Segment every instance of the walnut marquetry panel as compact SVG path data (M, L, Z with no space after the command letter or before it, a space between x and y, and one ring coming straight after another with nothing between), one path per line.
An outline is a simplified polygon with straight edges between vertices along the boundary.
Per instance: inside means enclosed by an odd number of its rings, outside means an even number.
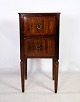
M40 35L38 34L43 35L57 34L56 33L56 29L55 16L51 17L46 17L48 16L44 17L28 17L24 16L24 34L27 35ZM54 31L54 29L55 29L55 30Z
M24 44L25 48L24 46L25 50L24 48L25 52L25 56L27 57L28 56L34 56L32 57L39 56L44 56L42 57L49 56L54 56L55 54L55 48L54 50L55 46L55 40L51 38L43 38L45 39L41 38L36 38L38 39L34 38L28 38L30 39L26 39L24 40Z

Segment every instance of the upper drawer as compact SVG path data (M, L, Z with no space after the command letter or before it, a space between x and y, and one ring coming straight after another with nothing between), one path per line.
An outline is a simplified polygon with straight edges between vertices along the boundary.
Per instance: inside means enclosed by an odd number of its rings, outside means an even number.
M24 16L23 20L24 22L23 23L24 27L23 31L24 29L24 35L52 35L56 33L56 21L55 16L39 16L33 17L35 16L32 17L28 16L30 17Z

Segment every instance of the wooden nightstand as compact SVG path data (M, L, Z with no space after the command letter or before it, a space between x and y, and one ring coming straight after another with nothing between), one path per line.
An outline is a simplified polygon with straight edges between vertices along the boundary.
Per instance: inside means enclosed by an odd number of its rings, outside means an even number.
M27 80L27 58L52 58L53 60L52 77L52 78L54 81L55 93L57 93L58 79L58 68L59 52L59 23L60 13L19 13L20 30L20 58L21 62L20 60L21 68L21 80L22 88L22 92L24 92L24 83L26 78Z

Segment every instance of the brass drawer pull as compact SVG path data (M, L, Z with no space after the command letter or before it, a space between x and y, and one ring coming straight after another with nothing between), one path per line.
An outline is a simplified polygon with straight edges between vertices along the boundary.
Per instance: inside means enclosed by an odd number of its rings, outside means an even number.
M42 28L42 25L41 24L37 24L36 28L38 29L38 30Z
M41 49L41 45L37 45L36 48L36 49L40 50Z

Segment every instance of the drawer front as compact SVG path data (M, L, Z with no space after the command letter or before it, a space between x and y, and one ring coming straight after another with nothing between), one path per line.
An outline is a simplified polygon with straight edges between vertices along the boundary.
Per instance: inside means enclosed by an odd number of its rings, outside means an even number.
M24 34L27 35L52 35L56 33L56 23L55 16L48 16L44 17L46 16L38 17L30 17L24 16Z
M24 39L24 46L25 56L30 57L30 56L35 57L44 56L45 57L54 56L55 54L55 40L54 40L51 38L27 38L29 39Z

